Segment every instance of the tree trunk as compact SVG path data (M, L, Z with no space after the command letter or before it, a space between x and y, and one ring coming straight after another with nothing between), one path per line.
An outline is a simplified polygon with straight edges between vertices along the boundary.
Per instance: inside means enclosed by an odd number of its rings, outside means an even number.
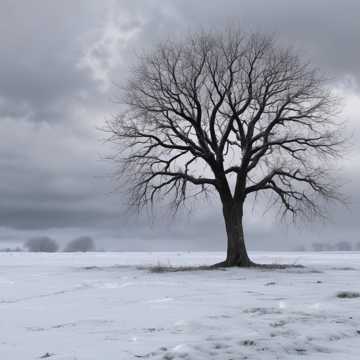
M243 224L243 203L236 203L233 201L231 202L223 204L223 212L226 229L227 237L227 255L226 259L223 263L217 264L220 266L236 266L247 267L255 265L249 258L247 252L244 239Z

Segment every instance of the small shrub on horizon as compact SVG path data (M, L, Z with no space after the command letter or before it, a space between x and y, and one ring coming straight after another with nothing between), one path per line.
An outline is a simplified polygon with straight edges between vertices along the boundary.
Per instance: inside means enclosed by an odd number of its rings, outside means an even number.
M91 237L85 236L81 236L69 242L63 251L66 252L85 252L94 251L95 249L95 245L94 241Z
M27 251L34 252L57 252L59 248L57 242L49 237L45 236L40 236L42 237L35 237L28 240L24 245L24 247L29 250Z

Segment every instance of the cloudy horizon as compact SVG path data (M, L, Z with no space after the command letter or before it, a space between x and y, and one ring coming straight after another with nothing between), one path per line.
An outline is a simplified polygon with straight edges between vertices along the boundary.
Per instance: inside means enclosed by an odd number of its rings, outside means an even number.
M114 150L103 139L107 136L98 129L120 109L115 100L119 91L117 85L125 80L135 51L149 48L160 40L202 28L209 29L223 27L230 23L237 23L246 31L257 31L273 35L285 46L293 47L331 78L331 87L342 97L344 105L340 116L352 136L349 149L338 165L344 193L349 200L347 207L331 206L329 210L331 220L325 224L285 224L258 209L253 212L250 205L246 217L246 241L250 250L291 250L302 245L309 249L314 242L335 243L341 241L358 242L360 201L358 186L360 179L360 74L358 37L360 30L358 18L360 3L356 1L331 2L324 0L291 3L285 0L273 0L270 12L266 1L235 0L223 1L206 1L206 12L203 1L161 0L154 2L136 0L102 1L89 0L53 2L34 0L30 2L4 0L0 6L0 38L2 53L0 64L0 248L10 244L20 244L34 236L50 236L63 244L76 237L86 235L94 238L98 247L110 250L225 250L225 234L218 201L202 202L163 221L164 216L153 217L145 213L140 215L126 209L126 197L118 190L113 177L114 164L103 159Z

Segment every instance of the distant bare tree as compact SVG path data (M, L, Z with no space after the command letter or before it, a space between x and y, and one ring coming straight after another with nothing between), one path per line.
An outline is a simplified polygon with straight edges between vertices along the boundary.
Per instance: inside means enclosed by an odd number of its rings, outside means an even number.
M81 236L69 242L65 248L64 247L64 252L84 252L93 251L95 250L95 246L94 241L91 237L87 236Z
M221 201L227 236L227 258L218 266L254 266L248 256L244 241L243 224L244 202L252 194L269 193L272 205L279 205L282 214L302 215L308 218L320 215L319 197L328 200L338 199L336 185L327 168L329 159L339 155L341 140L340 132L335 119L336 99L326 87L322 76L310 64L303 62L292 50L279 48L272 38L257 34L245 35L235 29L220 33L206 32L196 33L182 40L168 41L160 44L151 51L139 57L124 88L120 102L124 110L105 127L110 133L110 140L119 145L120 152L113 157L122 164L119 173L129 175L131 204L141 207L169 195L176 208L190 197L205 194L211 190L217 192Z
M355 249L356 251L360 251L360 241L358 241L355 245Z
M28 249L28 251L33 252L57 252L59 247L56 241L46 236L42 236L38 237L35 237L28 240L24 245L24 247Z
M346 241L339 241L341 242L337 242L335 246L336 250L341 251L351 251L352 249L352 244L350 242Z
M317 252L320 251L324 251L326 250L324 244L322 243L316 242L312 244L312 246L313 250Z

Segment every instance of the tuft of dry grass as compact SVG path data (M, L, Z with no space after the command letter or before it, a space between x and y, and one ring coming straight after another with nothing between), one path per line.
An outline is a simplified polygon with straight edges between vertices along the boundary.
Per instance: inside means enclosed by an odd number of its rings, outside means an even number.
M138 269L143 270L147 270L151 273L165 273L184 272L202 271L211 270L226 270L223 268L216 268L212 266L200 265L202 266L183 266L163 265L159 263L157 265L151 266L144 266L138 267Z
M340 291L342 292L338 292L336 296L337 298L346 299L358 298L360 297L360 293L359 292L345 291Z
M210 265L188 266L176 266L169 264L163 265L165 264L158 263L157 265L151 266L138 266L137 269L143 270L147 270L151 273L163 273L186 272L202 271L217 270L225 271L228 269L233 269L237 267L226 267ZM239 269L249 269L272 270L298 269L302 269L306 268L302 265L296 264L278 264L255 264L249 268L243 267L245 268L239 267Z
M267 270L276 270L295 269L304 269L305 267L304 265L298 264L284 264L273 263L269 264L255 264L254 267L257 268Z

